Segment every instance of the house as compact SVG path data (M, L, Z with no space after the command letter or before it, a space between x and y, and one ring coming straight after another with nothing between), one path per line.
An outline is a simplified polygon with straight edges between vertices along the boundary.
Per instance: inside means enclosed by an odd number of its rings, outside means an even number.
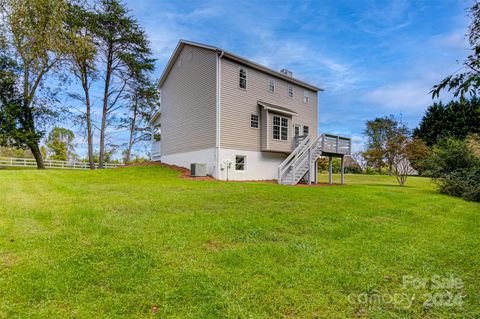
M158 83L161 97L160 111L150 120L155 132L152 136L152 160L189 168L191 163L206 163L207 173L217 179L226 180L269 180L276 179L283 184L294 184L303 179L310 183L316 181L316 159L321 155L342 157L350 153L350 139L328 135L318 135L318 118L317 95L322 89L293 77L291 72L285 69L278 72L217 47L180 40Z

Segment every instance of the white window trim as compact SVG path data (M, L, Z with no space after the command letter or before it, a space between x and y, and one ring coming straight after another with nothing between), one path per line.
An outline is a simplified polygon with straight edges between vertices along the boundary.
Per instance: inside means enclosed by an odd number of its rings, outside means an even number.
M234 170L238 172L245 172L247 167L246 164L246 160L247 156L245 155L235 155L234 166ZM237 157L242 157L244 158L243 169L244 170L239 170L238 171L237 166L236 163L237 165L236 159L237 161Z
M297 137L301 136L301 125L297 124L295 124L294 127L294 136ZM296 131L298 128L298 134L297 136Z
M288 83L287 90L287 97L291 99L295 98L294 97L294 89L293 85L289 84ZM290 96L290 95L290 90L291 88L292 96Z
M239 68L238 66L238 70L237 77L238 75L237 84L237 88L243 90L247 90L248 86L248 72L246 68L240 66ZM240 71L242 68L245 72L245 88L242 88L240 85Z
M268 78L267 83L267 88L268 92L273 93L275 93L276 89L276 80L273 78ZM270 85L272 80L273 82L273 90L274 91L270 90Z
M250 128L255 129L257 129L257 131L260 127L260 116L259 114L251 113L250 116ZM257 116L257 127L253 127L252 124L252 115Z
M288 140L289 132L288 134L289 129L288 126L289 119L286 117L281 116L277 115L273 115L272 120L272 138L273 140L287 142ZM279 130L279 137L278 139L274 137L273 131L275 126L274 122L274 118L277 117L280 119ZM284 128L284 127L287 129L286 133L286 139L282 139L282 128ZM282 126L282 119L286 119L287 120L287 124L286 126Z
M303 102L308 104L310 102L309 93L307 90L304 90L303 98Z
M307 125L303 125L302 130L302 134L305 135L305 128L309 129L308 130L308 134L307 135L311 134L310 133L310 127Z

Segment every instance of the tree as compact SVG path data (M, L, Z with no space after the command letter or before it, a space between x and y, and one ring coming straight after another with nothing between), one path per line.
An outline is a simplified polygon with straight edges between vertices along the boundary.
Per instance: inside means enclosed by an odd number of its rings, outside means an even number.
M65 161L69 159L73 159L75 156L74 146L73 141L75 137L74 133L70 130L65 128L58 127L54 127L48 136L45 143L49 151L52 155L50 156L52 159Z
M67 16L66 19L68 28L72 35L71 41L71 49L67 55L71 72L80 82L84 94L71 93L70 96L84 104L85 110L80 117L80 123L84 124L86 128L87 141L88 147L88 158L90 169L95 169L93 143L92 112L92 104L90 94L90 89L97 76L95 63L96 55L96 50L93 33L95 20L94 13L83 6L72 3L68 6Z
M120 128L127 128L129 131L129 138L125 152L125 165L130 162L133 145L142 141L149 141L151 133L149 125L149 119L158 107L159 96L158 91L155 85L147 79L138 81L136 85L133 86L133 90L129 96L130 104L124 117L121 122Z
M438 97L441 91L445 89L449 91L453 91L455 97L460 96L462 101L466 93L468 93L472 96L476 96L480 87L480 3L476 1L469 11L472 21L468 29L468 37L472 52L463 63L463 67L458 72L448 76L445 78L438 84L434 86L431 92L433 97Z
M415 170L411 163L415 161L419 166L421 162L425 160L425 154L423 154L424 149L423 146L425 145L422 141L413 138L407 134L401 133L397 138L397 144L393 151L393 168L392 173L396 178L400 186L404 185L409 175L415 174Z
M435 103L428 108L419 125L413 132L414 136L424 141L428 146L432 146L440 140L444 138L451 137L459 139L463 139L473 133L480 133L480 100L475 97L468 100L458 101L452 101L447 104Z
M426 164L426 160L429 156L430 152L430 149L423 140L413 137L406 146L405 153L411 167L415 170L421 175L427 169Z
M359 168L362 173L366 173L367 169L367 163L364 156L362 152L354 152L356 153L352 153L350 156Z
M140 27L137 21L128 15L127 10L123 4L117 0L101 0L100 4L95 13L95 28L94 28L98 51L105 69L103 73L104 85L102 115L100 130L99 163L99 167L103 167L105 152L106 128L109 123L111 114L123 107L121 103L124 99L130 81L140 78L140 74L145 71L152 71L154 68L154 60L150 58L151 52L145 33Z
M0 157L5 157L24 158L33 158L33 156L29 150L21 149L12 147L0 146Z
M54 115L51 101L47 96L39 97L38 91L45 83L45 78L58 64L68 49L67 36L64 26L66 3L62 0L0 0L1 9L4 16L5 29L8 31L3 35L12 51L8 53L15 59L16 66L8 71L15 74L13 77L16 87L20 88L18 94L6 104L2 104L4 128L3 132L4 138L7 134L9 143L13 143L20 147L28 147L34 155L39 169L44 168L43 160L39 146L39 141L43 135L42 124Z
M480 202L480 159L479 155L475 153L475 145L480 145L480 139L472 135L468 139L462 140L451 138L447 138L440 141L433 147L427 162L428 173L438 185L441 193L461 197L465 199Z
M397 154L400 143L404 136L408 136L409 131L405 124L391 116L387 117L377 118L371 121L367 121L364 133L365 137L367 138L366 149L363 153L363 155L368 164L368 166L376 168L379 173L381 172L382 168L387 167L389 174L393 174L393 168L396 152Z

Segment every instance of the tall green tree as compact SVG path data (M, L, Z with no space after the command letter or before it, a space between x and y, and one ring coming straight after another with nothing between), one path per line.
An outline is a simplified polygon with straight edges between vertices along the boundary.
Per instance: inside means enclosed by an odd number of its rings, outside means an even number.
M95 169L94 157L93 140L92 108L91 87L97 77L96 63L97 52L94 40L95 16L94 12L86 7L85 4L69 3L66 18L66 25L71 34L70 43L70 49L67 56L71 72L80 83L83 91L82 93L74 92L70 93L70 96L84 105L84 109L81 113L79 121L86 130L88 148L88 158L90 169Z
M464 139L470 134L480 133L480 100L475 97L468 100L458 101L452 101L447 104L435 103L428 108L419 125L413 132L414 136L424 141L428 146L432 146L442 139L449 137L460 139Z
M48 136L45 143L47 147L50 154L50 158L52 159L65 161L70 159L74 159L75 155L75 147L73 143L75 137L74 133L70 130L65 128L59 127L54 127Z
M119 128L124 128L129 130L129 139L124 153L125 165L130 162L133 146L140 142L149 141L151 135L149 121L152 115L159 106L159 94L155 84L149 79L140 80L132 86L129 98L130 104L129 102L126 112L120 122Z
M471 48L471 52L463 63L463 67L456 73L450 75L445 78L438 84L434 86L431 92L433 97L438 97L441 91L444 90L452 91L455 97L461 96L461 100L467 94L474 96L478 94L480 87L480 2L475 1L475 2L469 10L469 14L472 20L468 30L468 38Z
M95 38L97 42L98 53L102 63L104 86L102 111L102 115L100 128L99 153L99 167L103 167L105 158L106 136L106 128L111 122L111 114L125 106L126 96L129 84L139 78L141 73L154 70L154 61L151 57L152 53L145 33L136 20L129 16L126 7L119 0L101 0L96 10L95 21Z
M366 127L364 131L364 135L367 140L366 145L366 149L363 154L369 166L374 168L381 172L382 168L387 167L389 174L392 174L395 161L395 156L398 152L398 148L401 147L404 138L409 135L409 131L405 124L393 116L386 116L366 122Z
M18 68L11 70L17 73L14 77L19 93L18 101L2 106L6 123L10 123L9 130L2 133L9 136L8 140L22 147L29 147L36 160L38 169L45 168L39 146L39 142L43 135L42 123L54 114L52 107L48 100L39 96L38 91L45 83L45 78L58 64L68 49L67 33L64 27L66 4L64 0L0 0L0 7L4 17L3 21L5 31L3 35L10 49L10 53Z

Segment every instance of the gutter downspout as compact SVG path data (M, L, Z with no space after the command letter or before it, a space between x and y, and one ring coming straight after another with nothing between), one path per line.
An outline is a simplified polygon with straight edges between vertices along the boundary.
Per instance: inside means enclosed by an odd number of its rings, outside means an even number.
M220 179L221 170L220 167L220 127L221 123L220 119L221 105L220 98L221 100L221 59L224 55L224 51L220 51L216 56L216 150L215 154L216 160L215 166L216 174L216 179Z

